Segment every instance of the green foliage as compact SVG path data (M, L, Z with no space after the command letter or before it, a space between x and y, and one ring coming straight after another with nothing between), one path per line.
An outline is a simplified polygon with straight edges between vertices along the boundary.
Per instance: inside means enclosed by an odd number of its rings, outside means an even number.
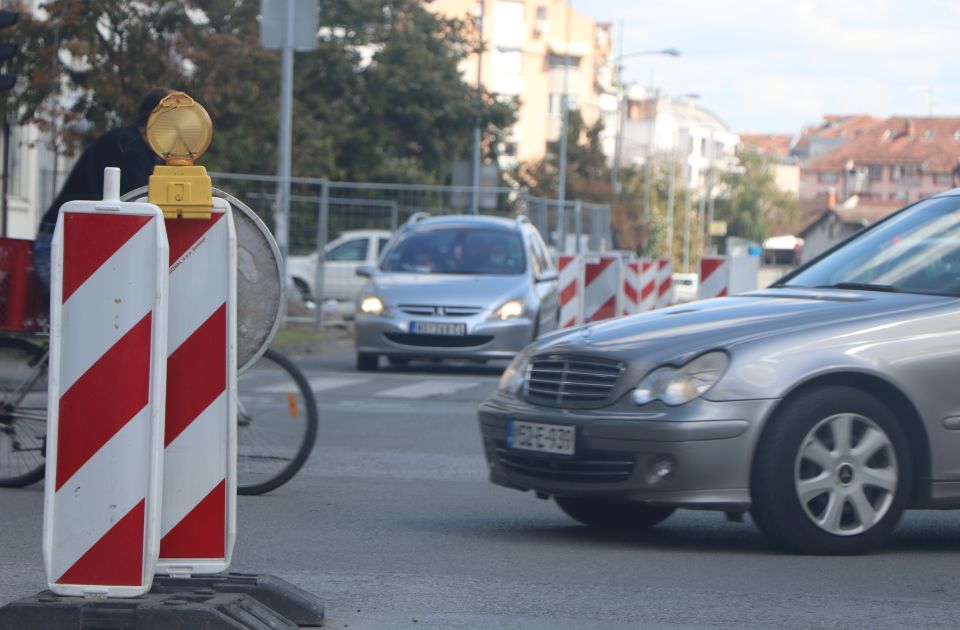
M778 188L773 175L761 156L754 151L744 150L739 155L740 168L720 174L721 189L715 201L714 219L727 221L727 235L743 237L761 243L768 235L768 226L772 223L779 223L793 218L797 211L797 200Z
M571 110L568 114L566 189L566 199L577 199L602 203L610 202L610 170L606 163L607 159L602 150L600 138L603 128L601 120L588 127L579 111ZM526 178L533 181L532 192L537 195L556 196L558 191L560 139L547 143L547 151L544 159L525 168Z
M236 0L53 0L42 5L49 17L45 21L24 16L18 30L23 51L17 58L22 79L15 92L22 119L42 125L56 116L65 122L82 119L94 124L85 138L70 134L68 123L57 139L62 149L72 150L112 127L132 120L142 95L157 84L187 91L207 107L215 124L214 142L204 162L211 170L268 174L276 171L280 54L259 47L259 2ZM446 182L455 159L470 154L474 124L481 123L486 147L492 146L515 117L515 105L496 101L489 93L471 88L459 75L458 64L472 48L459 21L441 18L426 10L420 0L325 0L321 7L322 34L316 50L295 55L293 174L299 176L428 183ZM63 108L59 94L77 97Z

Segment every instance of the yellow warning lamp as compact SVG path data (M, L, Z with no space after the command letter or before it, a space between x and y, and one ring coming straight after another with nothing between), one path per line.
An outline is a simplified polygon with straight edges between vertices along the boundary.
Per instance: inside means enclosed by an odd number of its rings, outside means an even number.
M194 161L202 156L209 146L212 139L212 122L205 109L184 92L174 92L163 98L149 116L146 132L147 140L153 151L165 161L165 165L157 165L149 179L148 201L160 207L165 218L183 218L210 219L212 211L212 183L203 166L194 165Z

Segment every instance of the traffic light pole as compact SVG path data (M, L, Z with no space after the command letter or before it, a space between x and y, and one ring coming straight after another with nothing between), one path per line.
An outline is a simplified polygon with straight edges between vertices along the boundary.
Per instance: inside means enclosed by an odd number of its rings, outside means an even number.
M2 169L2 187L0 187L0 194L2 194L2 201L0 201L0 236L6 237L8 233L8 191L9 169L9 154L10 130L10 124L7 116L6 105L3 106L3 146Z

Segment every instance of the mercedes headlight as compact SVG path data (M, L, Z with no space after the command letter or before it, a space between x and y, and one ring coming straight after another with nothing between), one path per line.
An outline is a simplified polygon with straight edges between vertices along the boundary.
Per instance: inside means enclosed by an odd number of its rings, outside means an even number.
M514 299L505 303L495 311L496 318L502 320L506 320L522 316L524 312L524 306L522 301Z
M377 316L383 314L386 310L382 301L377 296L365 296L360 303L360 311L365 314Z
M729 356L723 351L713 351L700 356L681 367L677 368L667 366L658 368L648 374L634 390L632 394L632 400L637 405L643 405L658 399L670 406L682 405L706 393L721 377L725 371L729 362Z
M498 392L515 396L522 389L530 359L531 351L533 344L532 344L514 358L502 374L498 386Z

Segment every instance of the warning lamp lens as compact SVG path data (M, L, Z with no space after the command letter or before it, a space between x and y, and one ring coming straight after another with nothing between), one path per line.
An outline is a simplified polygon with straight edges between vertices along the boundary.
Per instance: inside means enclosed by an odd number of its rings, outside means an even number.
M151 114L148 120L146 134L148 142L155 153L165 160L168 165L190 165L206 151L212 139L212 122L205 109L185 93L175 92L163 98Z

